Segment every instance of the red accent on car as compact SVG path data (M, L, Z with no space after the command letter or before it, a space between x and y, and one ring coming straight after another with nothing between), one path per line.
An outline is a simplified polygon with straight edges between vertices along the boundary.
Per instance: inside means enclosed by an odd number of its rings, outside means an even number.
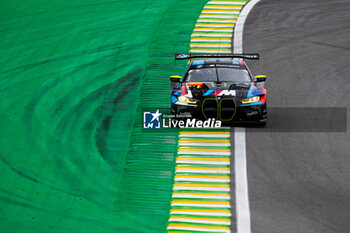
M266 89L259 87L258 88L263 90L263 94L260 99L260 101L264 104L266 104Z
M216 92L212 95L216 96L222 92L222 90L220 90Z
M187 94L187 92L186 88L184 84L182 84L182 94L183 96Z
M258 86L254 83L253 84L256 88L264 90L263 91L263 95L260 97L260 101L264 104L266 104L266 89Z
M195 83L187 83L187 87L191 86L195 86L199 89L202 88L203 83L197 83L199 82Z

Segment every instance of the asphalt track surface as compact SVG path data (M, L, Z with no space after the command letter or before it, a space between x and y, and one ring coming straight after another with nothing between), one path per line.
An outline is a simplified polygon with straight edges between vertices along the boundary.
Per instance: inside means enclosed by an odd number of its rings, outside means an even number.
M293 107L302 113L303 108L320 107L325 108L340 107L348 114L342 117L346 122L341 122L343 129L336 122L328 121L322 122L323 128L317 132L316 128L299 127L307 117L293 116L288 120L281 120L277 130L271 130L274 125L271 121L265 130L247 129L246 139L248 179L252 232L257 233L279 233L283 232L294 233L345 233L350 232L350 143L349 124L345 125L349 121L350 89L349 75L350 47L350 1L338 0L333 1L325 0L292 1L284 0L263 0L251 10L245 25L243 43L245 52L260 52L261 61L251 63L250 67L255 74L267 74L268 80L265 86L268 90L268 107ZM270 113L270 120L274 118Z

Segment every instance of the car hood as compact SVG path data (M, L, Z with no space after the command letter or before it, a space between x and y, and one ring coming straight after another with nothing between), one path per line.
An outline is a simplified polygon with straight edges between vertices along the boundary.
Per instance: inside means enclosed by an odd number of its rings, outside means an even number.
M234 97L239 99L246 98L250 89L252 88L253 84L251 83L224 82L219 83L213 82L192 83L191 84L190 82L185 84L187 88L189 96L190 95L192 95L192 98L196 99L211 98L225 98Z

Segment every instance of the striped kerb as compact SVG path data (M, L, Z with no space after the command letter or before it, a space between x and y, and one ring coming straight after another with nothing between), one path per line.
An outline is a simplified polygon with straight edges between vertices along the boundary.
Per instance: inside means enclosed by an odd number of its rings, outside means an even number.
M230 202L230 149L231 149L229 129L204 129L202 130L181 130L179 134L175 173L169 221L167 229L168 232L230 232L231 219Z
M181 130L179 133L178 148L172 197L171 205L167 229L167 233L183 232L230 233L231 224L230 187L230 156L231 152L230 135L229 129L198 129L194 130ZM205 5L198 19L191 37L190 50L191 53L232 53L232 40L234 27L239 14L242 8L248 1L240 1L228 0L222 1L216 0L212 0Z
M247 0L239 1L229 0L231 1L226 1L212 0L207 3L204 7L197 21L193 32L191 36L190 51L192 53L230 53L232 50L232 45L233 29L235 25L237 19L242 8L248 1Z

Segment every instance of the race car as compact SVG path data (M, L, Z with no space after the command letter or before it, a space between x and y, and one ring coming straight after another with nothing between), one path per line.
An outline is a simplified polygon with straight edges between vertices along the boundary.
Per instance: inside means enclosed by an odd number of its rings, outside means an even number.
M172 114L189 113L195 118L214 119L220 120L224 123L245 122L253 122L261 125L265 125L267 121L266 94L266 89L262 86L266 80L266 75L261 75L253 76L244 59L259 59L259 54L176 54L174 59L179 60L189 59L188 67L184 76L174 75L170 77L171 81L171 110Z

